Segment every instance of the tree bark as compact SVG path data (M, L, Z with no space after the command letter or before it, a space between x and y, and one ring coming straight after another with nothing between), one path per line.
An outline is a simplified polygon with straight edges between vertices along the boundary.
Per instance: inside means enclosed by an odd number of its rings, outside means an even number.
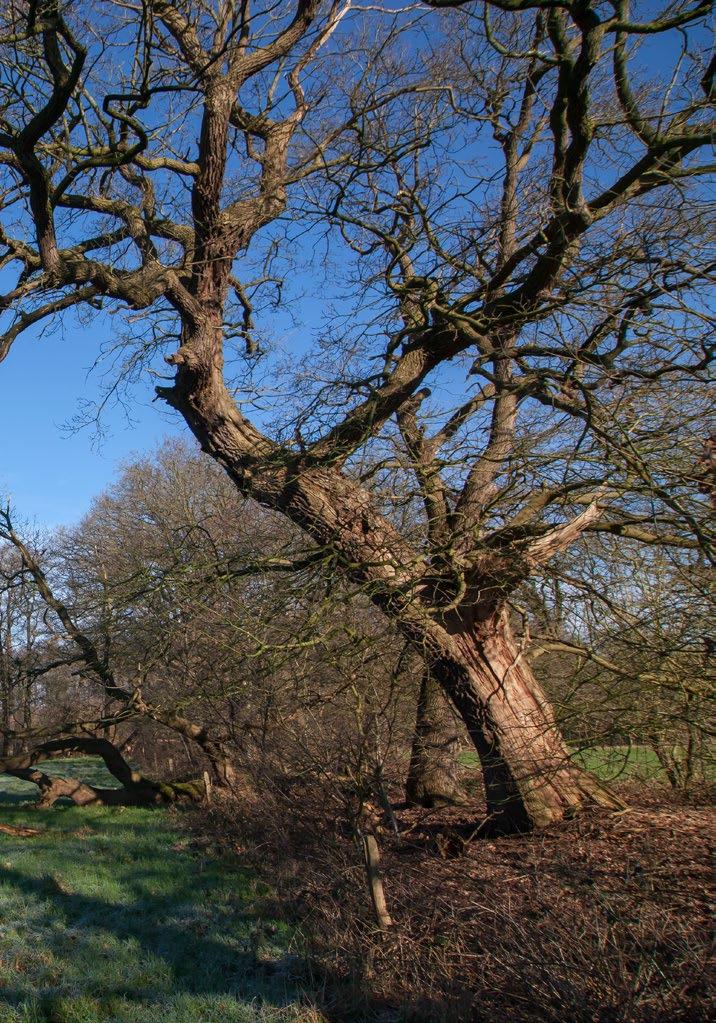
M575 814L587 804L617 809L624 805L594 777L574 763L557 726L553 710L514 637L506 608L499 607L486 616L476 616L471 610L451 612L445 624L451 640L431 665L433 672L453 700L466 725L479 756L484 778L488 816L485 828L496 833L507 833L545 826Z
M69 798L75 805L82 806L105 803L101 791L76 779L50 776L37 768L19 768L7 769L5 773L9 775L36 784L40 791L40 797L35 806L39 809L50 808L59 798ZM116 794L124 793L124 789L117 789Z
M457 757L459 746L457 723L441 687L426 669L422 674L416 714L416 720L406 785L406 801L411 805L418 805L428 808L462 804L467 800L460 784Z
M594 779L572 763L547 699L517 647L499 603L526 573L524 565L507 564L496 556L469 588L478 597L464 598L461 606L441 615L435 608L435 587L430 582L432 567L375 507L370 494L336 467L312 463L281 449L260 433L243 415L223 381L221 316L216 312L186 326L181 348L166 360L178 368L173 388L157 387L157 393L182 414L204 451L221 464L240 492L287 516L324 548L333 551L348 577L366 585L374 603L387 614L425 659L430 671L459 712L478 754L484 777L490 828L506 832L541 827L576 812L588 802L614 808L623 806Z

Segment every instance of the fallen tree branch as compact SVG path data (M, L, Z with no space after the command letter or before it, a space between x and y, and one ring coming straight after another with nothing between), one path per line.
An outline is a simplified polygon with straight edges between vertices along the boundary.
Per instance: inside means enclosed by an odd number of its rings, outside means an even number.
M41 833L39 829L13 826L0 823L0 833L20 837L32 837Z
M41 795L36 807L41 808L51 807L58 799L65 797L77 805L157 805L200 801L206 795L203 780L164 783L148 779L129 765L119 751L108 739L73 736L48 741L28 752L0 761L0 772L38 785ZM36 767L38 762L61 757L68 753L100 756L111 774L121 782L122 788L99 788L85 783L78 779L50 776Z

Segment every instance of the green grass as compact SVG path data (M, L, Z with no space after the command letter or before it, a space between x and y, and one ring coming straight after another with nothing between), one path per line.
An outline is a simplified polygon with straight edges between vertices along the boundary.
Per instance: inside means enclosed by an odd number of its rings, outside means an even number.
M264 891L232 861L194 854L178 828L179 816L162 810L59 807L37 812L19 802L36 796L36 789L0 776L0 821L42 828L40 835L24 839L0 834L0 1023L274 1023L304 1020L310 1015L300 1005L289 975L289 934L282 924L264 919L261 908ZM83 779L106 783L98 764L83 762ZM64 760L59 767L66 772L70 765Z
M637 745L619 745L617 746L598 746L576 751L572 755L576 762L593 773L601 780L607 782L618 780L649 781L665 781L665 776L654 751L649 747ZM465 767L477 766L477 756L471 751L465 751L460 756L460 763Z
M639 781L666 781L665 775L654 750L647 746L635 745L619 745L617 746L599 746L580 750L574 754L575 761L604 781L624 780Z

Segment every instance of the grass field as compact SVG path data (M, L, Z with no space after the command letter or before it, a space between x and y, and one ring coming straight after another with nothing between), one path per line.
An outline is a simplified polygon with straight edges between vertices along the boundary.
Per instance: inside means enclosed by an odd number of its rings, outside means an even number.
M650 747L637 745L625 746L605 746L583 749L574 754L575 760L602 780L607 782L617 780L650 781L666 781L665 775L656 754Z
M598 746L577 751L573 754L574 760L605 782L630 780L637 781L664 781L665 776L654 751L649 747L637 745L618 745L616 746ZM467 767L478 765L476 754L466 750L460 756L460 762Z
M42 829L41 835L22 839L0 834L0 1023L275 1023L310 1019L310 1011L301 1008L289 977L289 935L281 925L262 918L261 892L253 880L233 863L194 853L177 830L172 814L161 810L58 807L34 813L23 801L36 797L36 788L0 776L0 818L4 823L29 825ZM83 762L84 780L107 784L102 765Z

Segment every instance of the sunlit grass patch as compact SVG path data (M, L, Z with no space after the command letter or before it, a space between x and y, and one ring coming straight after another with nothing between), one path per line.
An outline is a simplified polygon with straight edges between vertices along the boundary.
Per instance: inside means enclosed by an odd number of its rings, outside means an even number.
M665 780L665 775L654 750L647 746L639 745L618 745L587 748L575 752L574 759L582 766L604 781L624 780L641 781Z
M596 746L574 751L572 755L575 761L605 782L620 780L647 781L665 781L665 776L655 752L649 747L641 745L616 745L614 746ZM461 753L459 759L462 765L468 767L478 766L477 755L469 750Z
M42 829L34 838L0 835L0 1023L259 1023L280 1023L307 1019L290 980L279 968L291 940L286 926L262 917L261 891L251 876L230 861L194 854L176 828L178 818L166 811L134 808L63 807L37 812L28 807L0 805L0 816L5 823L30 825Z

